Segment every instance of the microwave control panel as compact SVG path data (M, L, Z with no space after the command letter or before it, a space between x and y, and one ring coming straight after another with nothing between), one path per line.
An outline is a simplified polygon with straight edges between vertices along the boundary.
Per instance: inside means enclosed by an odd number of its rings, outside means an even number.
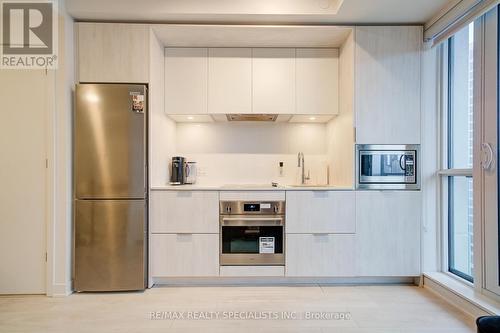
M415 155L413 154L408 154L406 155L405 156L405 177L407 182L415 182Z

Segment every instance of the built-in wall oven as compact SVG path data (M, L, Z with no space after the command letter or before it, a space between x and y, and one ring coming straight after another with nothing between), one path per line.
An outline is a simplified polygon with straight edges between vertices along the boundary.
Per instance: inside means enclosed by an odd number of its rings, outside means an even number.
M224 266L231 265L271 265L275 266L285 265L284 249L285 245L285 201L265 201L259 202L251 201L220 201L220 265Z
M356 145L356 177L357 189L365 189L382 190L386 189L399 190L416 190L420 189L419 163L420 155L420 145Z

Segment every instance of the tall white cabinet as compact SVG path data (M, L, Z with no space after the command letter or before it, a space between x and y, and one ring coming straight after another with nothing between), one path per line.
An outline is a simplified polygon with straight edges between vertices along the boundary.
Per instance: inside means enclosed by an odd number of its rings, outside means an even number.
M420 263L420 246L422 213L421 208L421 191L356 191L356 253L357 271L360 276L417 276L421 274Z
M360 144L420 144L420 89L422 33L422 27L418 26L360 26L356 28L355 77L355 88L356 142Z

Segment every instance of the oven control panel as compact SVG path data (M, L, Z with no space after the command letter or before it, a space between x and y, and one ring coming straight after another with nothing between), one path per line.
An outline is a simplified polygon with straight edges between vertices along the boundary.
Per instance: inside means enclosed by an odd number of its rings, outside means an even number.
M220 201L220 214L227 215L285 215L285 201L264 201L260 202L248 201Z

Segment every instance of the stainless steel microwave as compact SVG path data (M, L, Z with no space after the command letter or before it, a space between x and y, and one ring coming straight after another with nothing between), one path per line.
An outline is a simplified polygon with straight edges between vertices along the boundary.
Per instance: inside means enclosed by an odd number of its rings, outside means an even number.
M381 190L420 190L420 185L419 165L420 159L420 145L356 145L356 189Z

